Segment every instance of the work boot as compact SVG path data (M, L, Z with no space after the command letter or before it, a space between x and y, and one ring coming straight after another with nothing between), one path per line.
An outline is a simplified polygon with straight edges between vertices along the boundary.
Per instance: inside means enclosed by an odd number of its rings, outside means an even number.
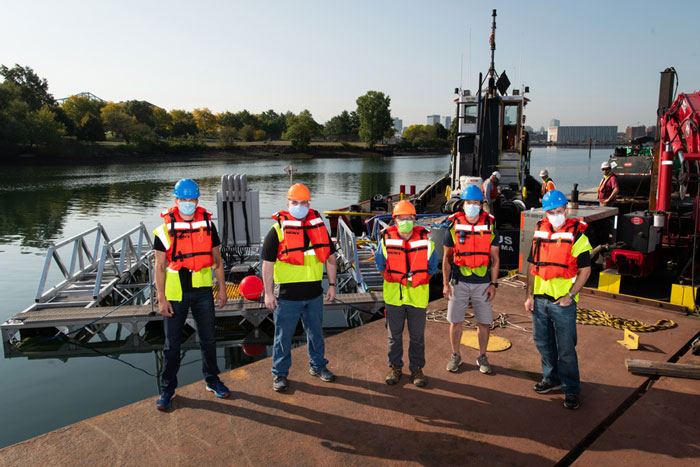
M492 372L492 369L485 354L482 354L477 358L476 362L479 368L480 373L489 374Z
M414 385L418 387L423 387L427 384L427 380L423 373L421 368L417 368L411 372L411 378Z
M398 383L401 377L402 373L402 372L401 368L393 366L390 366L389 372L387 374L385 378L385 382L390 385L394 385Z
M462 361L461 356L455 353L453 353L449 361L448 361L446 369L451 372L457 372Z

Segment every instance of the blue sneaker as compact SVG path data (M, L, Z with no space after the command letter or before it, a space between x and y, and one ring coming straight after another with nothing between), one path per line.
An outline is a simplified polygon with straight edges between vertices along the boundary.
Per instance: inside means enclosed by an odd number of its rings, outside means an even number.
M163 411L167 409L171 406L172 400L175 396L175 392L171 391L163 390L158 398L156 402L156 409Z
M220 380L215 381L217 382L211 383L207 383L206 390L212 392L219 398L229 398L230 392L226 385Z

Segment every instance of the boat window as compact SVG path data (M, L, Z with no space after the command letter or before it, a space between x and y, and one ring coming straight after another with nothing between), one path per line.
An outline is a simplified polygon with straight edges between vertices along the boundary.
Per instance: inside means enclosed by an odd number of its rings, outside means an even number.
M503 111L502 151L515 151L519 150L518 126L519 122L519 116L520 112L518 103L511 104L504 104Z
M478 105L475 101L474 103L463 103L460 115L461 117L461 123L459 131L463 133L468 133L475 134L477 129L477 123Z

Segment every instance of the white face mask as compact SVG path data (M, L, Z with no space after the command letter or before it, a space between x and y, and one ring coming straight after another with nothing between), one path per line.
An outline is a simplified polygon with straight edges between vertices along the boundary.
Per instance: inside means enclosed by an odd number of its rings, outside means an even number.
M473 218L480 214L481 206L477 205L469 204L465 204L464 207L464 211L465 215L469 218Z
M547 217L549 221L554 228L557 228L564 224L566 218L565 214L547 214Z

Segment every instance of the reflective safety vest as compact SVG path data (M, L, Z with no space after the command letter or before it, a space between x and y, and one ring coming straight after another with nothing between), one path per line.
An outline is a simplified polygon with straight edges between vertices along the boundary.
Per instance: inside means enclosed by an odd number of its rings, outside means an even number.
M303 221L295 218L287 211L282 210L272 215L272 218L276 220L284 235L279 244L277 257L279 261L295 265L305 265L305 255L314 254L320 263L325 263L330 254L330 239L323 220L317 211L311 209ZM305 238L309 239L310 245L305 243Z
M567 219L561 229L555 233L549 219L545 218L538 222L533 238L533 258L532 273L546 281L555 278L571 279L575 277L578 271L577 260L571 253L574 244L587 227L585 222L574 219Z
M198 206L191 221L185 221L181 216L177 207L173 207L161 213L165 223L153 230L154 235L160 239L166 250L167 265L165 291L166 298L171 301L182 301L182 289L179 276L179 270L185 268L191 271L193 288L212 286L212 274L211 267L213 263L212 248L212 232L211 213Z
M453 223L450 231L454 245L454 264L461 267L475 268L483 266L488 266L490 259L490 252L492 241L492 226L494 222L494 217L483 211L480 214L476 224L469 223L464 213L460 211L448 217Z
M323 277L323 265L330 255L330 238L323 222L317 211L310 210L308 215L303 221L299 221L286 211L280 211L271 217L279 221L273 225L279 242L277 260L274 265L273 274L274 281L279 284L322 281ZM304 231L309 238L308 243L304 246Z
M541 195L543 196L548 192L556 189L556 185L554 183L552 179L548 178L542 183L541 191Z
M386 265L384 280L388 282L399 283L404 286L415 287L429 283L428 261L432 252L432 245L428 238L428 231L422 227L414 227L411 238L407 241L402 238L398 231L398 227L394 225L387 228L382 232L385 251Z

